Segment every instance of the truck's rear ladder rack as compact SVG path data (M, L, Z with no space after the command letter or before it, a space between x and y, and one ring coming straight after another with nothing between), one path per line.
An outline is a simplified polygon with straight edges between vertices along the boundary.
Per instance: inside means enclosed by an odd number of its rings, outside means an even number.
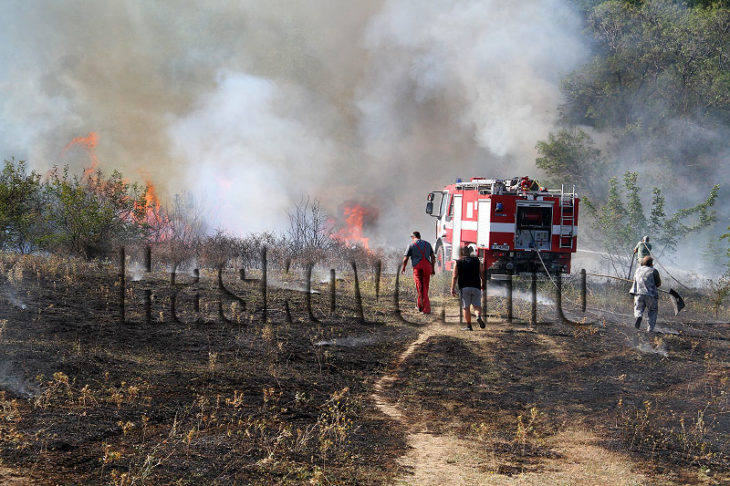
M572 248L575 234L575 210L575 186L573 185L572 193L565 193L564 189L564 185L561 185L560 198L560 225L559 248Z

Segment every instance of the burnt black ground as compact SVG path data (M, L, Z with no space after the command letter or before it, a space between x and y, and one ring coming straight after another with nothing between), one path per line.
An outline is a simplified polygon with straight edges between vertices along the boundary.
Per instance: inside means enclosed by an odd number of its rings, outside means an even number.
M0 435L2 463L17 468L38 484L105 484L124 474L142 477L148 455L155 465L146 480L161 484L294 483L320 476L336 483L378 484L391 475L395 460L404 450L404 434L375 410L369 398L373 381L418 333L414 326L384 325L384 311L369 305L365 324L354 319L353 292L341 281L337 315L329 318L329 301L321 294L313 296L314 312L321 322L309 322L302 292L269 288L269 323L261 323L259 283L235 281L232 271L225 279L230 290L243 297L249 311L231 310L234 299L223 297L224 313L232 322L221 322L218 311L219 294L214 277L204 274L200 285L201 315L193 313L194 287L178 288L178 322L173 322L169 307L171 290L165 276L156 274L153 283L128 282L126 323L120 324L115 269L78 268L70 278L63 273L37 276L32 268L45 266L43 262L28 262L23 277L4 282L6 293L12 292L21 307L4 304L0 388L4 412ZM143 289L153 287L153 323L145 323ZM284 302L289 301L292 323L287 323Z
M338 282L338 310L330 317L326 283L316 283L312 303L317 322L309 321L303 292L279 287L300 288L299 271L288 275L273 269L277 286L269 288L268 323L262 322L259 283L237 281L232 270L223 277L228 288L243 299L247 308L217 291L215 273L203 272L200 288L202 314L193 313L194 287L181 285L173 291L164 273L154 273L151 283L128 281L126 323L119 323L115 268L35 257L4 256L0 347L0 459L38 484L104 484L135 480L158 484L300 484L312 481L333 484L386 484L402 472L396 460L407 451L405 429L376 410L370 395L376 380L391 370L393 361L438 314L424 317L411 310L411 282L402 282L405 323L393 318L392 281L383 284L381 299L376 302L370 275L361 275L366 322L358 322L351 277ZM397 383L386 394L404 409L409 419L436 432L455 431L503 456L502 474L540 468L542 459L557 455L540 441L576 423L598 431L606 447L629 452L649 473L683 482L701 469L711 482L727 477L730 437L728 389L730 327L695 311L672 318L664 303L659 325L674 334L648 335L634 331L629 307L622 300L613 307L618 313L589 311L589 319L597 324L580 326L558 323L551 308L540 307L540 323L528 330L524 303L518 305L512 325L494 320L467 340L454 335L432 336L399 367ZM456 302L443 293L444 282L434 282L434 309L446 306L449 319L455 319ZM527 423L532 408L538 414L524 440L517 439L517 415ZM579 322L584 317L574 306L575 289L566 289L567 317ZM145 323L144 291L153 288L152 323ZM169 307L171 292L178 291L178 322L174 322ZM490 312L503 314L504 299L491 298ZM220 321L218 301L231 322ZM604 303L590 296L589 308ZM179 276L178 282L190 282L189 276ZM288 300L292 323L285 315Z
M657 327L665 332L652 334L635 330L630 314L593 311L587 317L597 324L580 326L547 319L532 327L517 318L513 324L491 321L485 331L476 331L463 337L451 335L430 337L403 365L392 398L434 433L455 433L481 443L477 447L500 451L508 470L527 471L540 469L541 457L553 457L556 452L540 446L548 437L575 426L588 428L604 439L601 445L627 453L642 463L647 472L682 484L699 479L686 469L700 470L707 482L720 484L727 480L730 466L730 363L730 324L701 322L685 312L676 317L664 311ZM530 423L525 449L518 436L518 415L526 427ZM568 304L567 316L577 322L586 317ZM536 413L535 421L530 420L532 410Z

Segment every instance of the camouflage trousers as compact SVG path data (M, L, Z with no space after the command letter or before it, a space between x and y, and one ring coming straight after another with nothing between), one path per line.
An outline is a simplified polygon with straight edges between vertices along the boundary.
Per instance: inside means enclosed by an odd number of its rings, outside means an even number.
M634 318L646 317L648 325L648 331L653 333L656 322L658 313L658 298L650 295L634 295Z

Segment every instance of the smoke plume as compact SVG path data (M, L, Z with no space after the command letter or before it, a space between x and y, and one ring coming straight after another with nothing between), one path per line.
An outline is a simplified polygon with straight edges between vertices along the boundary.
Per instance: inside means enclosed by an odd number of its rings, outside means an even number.
M97 156L102 170L118 168L131 178L149 178L168 195L188 190L201 196L222 226L239 233L286 228L288 210L305 194L318 198L331 214L346 200L359 200L376 207L380 218L371 236L374 244L402 242L412 228L427 231L432 223L423 213L424 194L463 176L506 177L534 174L535 145L555 124L561 78L588 58L579 18L566 0L506 2L496 0L428 1L403 0L343 2L339 0L217 2L171 1L90 2L66 0L51 2L6 1L0 24L0 113L5 121L0 128L1 155L26 160L41 173L55 164L68 164L77 169L90 165L88 153L76 147L62 151L72 138L98 133Z

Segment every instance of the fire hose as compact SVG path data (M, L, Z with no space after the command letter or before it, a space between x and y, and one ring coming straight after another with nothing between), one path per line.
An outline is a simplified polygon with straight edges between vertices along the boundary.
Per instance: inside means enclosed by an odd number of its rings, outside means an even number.
M652 254L653 259L654 257L654 262L659 265L666 274L670 276L673 280L686 289L690 289L687 286L680 282L672 275L669 272ZM650 253L651 255L651 250Z
M658 291L669 295L674 309L675 317L685 306L685 302L679 293L673 289L667 290L657 288ZM586 273L586 275L601 277L610 278L633 283L633 280L625 278L604 274ZM546 273L555 287L557 287L557 285L550 274L540 254L539 249L535 248L535 251ZM535 246L536 246L535 238L531 230L529 233ZM632 259L632 268L633 266L633 257Z
M557 285L551 275L540 254L540 252L537 246L532 230L530 230L529 233L533 243L533 246L535 246L535 251L547 275L555 287L557 288Z
M685 307L685 303L683 299L678 292L673 289L667 290L657 288L658 291L670 295L671 300L673 305L675 316ZM599 277L610 278L627 282L633 283L633 280L629 279L605 274L587 273L589 275Z

